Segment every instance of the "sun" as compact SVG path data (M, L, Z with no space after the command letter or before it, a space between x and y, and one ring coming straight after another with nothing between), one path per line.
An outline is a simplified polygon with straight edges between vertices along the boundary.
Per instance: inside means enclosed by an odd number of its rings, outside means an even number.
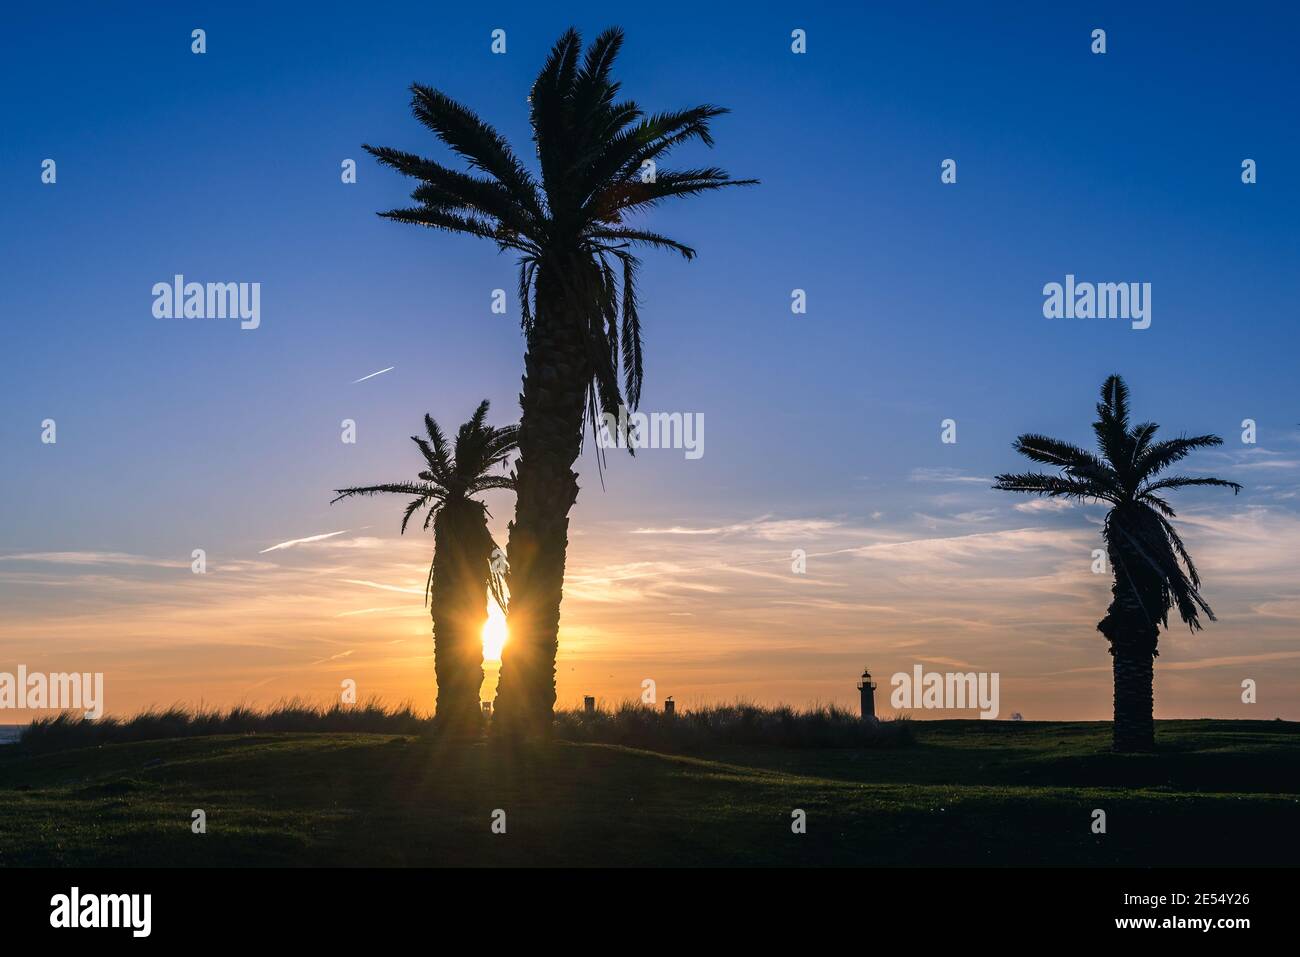
M488 617L483 626L481 635L484 661L499 662L503 648L508 639L508 630L506 618L498 605L494 602L489 603Z

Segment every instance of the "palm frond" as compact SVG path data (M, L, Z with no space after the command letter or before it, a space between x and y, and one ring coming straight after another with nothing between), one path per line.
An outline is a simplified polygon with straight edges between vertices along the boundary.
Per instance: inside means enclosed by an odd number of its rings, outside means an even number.
M542 214L534 181L503 137L473 112L439 91L419 84L413 84L411 107L416 118L473 167L496 179L529 214L540 221Z
M1118 479L1114 471L1092 453L1070 443L1035 433L1028 433L1018 437L1012 446L1016 451L1033 461L1059 467L1076 477L1106 485L1112 484Z
M467 234L491 240L504 248L511 248L521 251L529 251L530 247L522 244L516 234L502 229L482 217L442 211L426 207L415 207L403 209L394 209L378 213L380 217L399 222L444 230L449 232Z
M480 179L411 153L385 147L375 147L367 144L362 147L376 157L380 163L422 182L412 195L425 208L435 211L460 213L471 212L495 218L499 223L524 234L532 233L536 225L535 218L508 189L495 180Z
M533 85L529 99L531 124L542 176L542 188L552 212L568 205L564 201L565 190L573 191L572 179L568 176L570 160L568 147L573 144L573 88L577 72L577 63L582 37L571 27L557 41Z
M368 486L352 487L334 490L337 496L329 504L354 496L366 496L385 493L396 494L410 494L426 497L435 497L441 495L443 490L435 484L427 483L396 482Z
M1137 460L1137 471L1141 478L1148 478L1157 474L1169 466L1181 460L1193 451L1204 448L1216 447L1222 444L1222 439L1215 435L1185 436L1157 443L1149 447Z
M1194 486L1228 487L1240 492L1242 485L1224 479L1176 476L1153 482L1150 477L1197 449L1221 445L1221 438L1212 435L1188 436L1155 443L1156 423L1144 422L1129 428L1129 391L1120 376L1109 376L1103 385L1094 428L1101 457L1069 443L1036 434L1022 435L1014 447L1031 460L1060 467L1062 476L1050 476L1032 473L998 475L995 488L1037 494L1109 501L1114 507L1108 512L1102 530L1111 552L1117 584L1131 593L1153 625L1167 626L1169 609L1174 608L1193 631L1201 628L1200 615L1214 621L1213 611L1200 593L1201 582L1197 568L1172 522L1177 513L1159 492Z
M1232 488L1235 495L1243 489L1242 485L1236 482L1209 477L1194 477L1176 476L1160 480L1145 487L1142 491L1143 496L1149 496L1152 492L1169 489L1169 490L1187 487L1202 486Z
M574 85L574 111L578 127L589 131L588 138L603 131L596 129L595 119L598 114L608 110L619 89L619 84L611 81L612 68L624 42L623 30L615 27L603 31L588 48L585 55L582 68L577 73Z
M1133 427L1129 434L1132 440L1131 461L1132 467L1137 468L1137 459L1146 451L1159 427L1156 423L1145 422Z
M996 476L993 488L997 490L1022 492L1084 501L1091 500L1114 501L1111 493L1107 488L1090 481L1040 473L1004 473Z
M1099 417L1111 420L1120 428L1124 430L1128 430L1129 402L1129 390L1121 376L1112 374L1108 377L1103 384L1101 391L1102 402L1098 407Z
M645 182L635 179L612 186L595 199L592 206L593 215L603 221L618 222L624 214L649 209L670 198L693 196L720 189L738 186L758 185L757 179L730 179L724 171L688 171L684 173L660 171L652 182ZM713 172L718 175L701 175Z
M511 475L494 475L477 478L468 484L466 494L472 495L491 490L516 490L516 478Z
M623 264L622 291L622 357L625 387L629 404L633 410L639 407L643 376L643 349L636 289L636 273L640 263L637 258L625 253L616 253Z
M647 245L676 252L688 261L696 257L696 249L654 232L635 229L594 229L588 235L600 240L615 240L635 244Z

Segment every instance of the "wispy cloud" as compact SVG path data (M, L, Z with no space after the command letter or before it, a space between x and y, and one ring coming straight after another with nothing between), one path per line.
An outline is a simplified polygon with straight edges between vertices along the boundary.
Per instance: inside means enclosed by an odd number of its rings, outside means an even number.
M425 589L384 584L367 580L351 579L342 579L346 583L367 587L380 590L402 593L424 595Z
M310 663L314 666L331 661L337 660L349 657L353 655L356 649L349 649L349 650L330 656L316 660Z
M392 606L372 607L337 613L334 617L339 618L349 617L390 612L400 612L407 611L409 606L402 605L400 606Z
M823 519L799 519L775 520L766 515L753 520L719 526L690 527L684 526L656 527L644 527L631 530L631 534L644 535L711 536L736 535L750 535L767 540L779 540L814 536L840 527L840 522Z
M118 552L78 551L65 551L63 552L33 552L4 555L0 555L0 561L7 561L72 565L116 565L167 568L180 567L188 567L189 561L166 560Z
M1214 463L1210 466L1190 467L1186 471L1201 473L1211 473L1219 469L1246 471L1263 471L1271 473L1300 470L1300 460L1295 458L1295 450L1279 451L1256 445L1239 448L1232 448L1204 453L1206 459Z
M1247 461L1235 463L1234 468L1241 470L1290 470L1300 468L1300 460L1284 459L1262 459L1255 461Z
M1075 503L1067 498L1056 498L1040 497L1029 501L1020 502L1014 505L1014 509L1019 512L1032 513L1065 511L1074 507Z
M1106 612L1108 577L1090 572L1099 530L1086 520L1095 509L1013 511L970 492L949 509L934 530L912 510L866 502L861 515L684 512L672 523L595 521L571 540L561 625L559 692L562 702L580 701L582 693L617 699L637 696L641 680L651 675L683 703L742 695L768 700L849 702L853 680L866 662L877 675L908 669L918 660L960 662L1003 673L1007 700L1029 717L1104 717L1110 707L1109 664L1096 622ZM295 560L257 560L223 566L225 574L189 575L187 561L91 550L0 555L0 622L7 654L51 667L115 671L123 711L149 703L164 682L169 698L237 702L243 694L336 696L339 671L365 676L365 690L431 708L432 664L424 602L429 540L360 538L358 528L293 539ZM1163 714L1203 714L1234 662L1259 669L1270 681L1270 702L1300 688L1300 657L1287 657L1300 617L1293 556L1300 550L1300 517L1285 508L1244 503L1240 498L1180 509L1180 524L1220 620L1194 636L1173 627L1162 638L1157 671ZM941 494L968 493L967 485L937 485Z
M914 467L909 476L909 480L915 482L956 483L977 483L988 485L993 484L993 479L984 477L969 475L958 469L947 467Z

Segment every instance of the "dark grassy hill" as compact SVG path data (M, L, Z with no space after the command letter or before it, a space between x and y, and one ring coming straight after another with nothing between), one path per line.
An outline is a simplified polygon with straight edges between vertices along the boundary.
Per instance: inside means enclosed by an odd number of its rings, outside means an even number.
M673 755L612 744L565 742L517 754L489 742L453 748L423 736L362 733L287 733L181 738L32 754L0 746L0 865L681 865L726 864L1046 865L1293 864L1300 852L1300 727L1282 722L1198 721L1158 722L1161 754L1136 756L1111 755L1106 723L916 722L913 745L889 749L724 747ZM1108 834L1096 835L1090 829L1093 808L1106 810ZM191 833L191 812L200 807L207 813L207 834ZM807 813L807 834L791 833L791 811ZM490 831L495 809L506 812L506 834Z

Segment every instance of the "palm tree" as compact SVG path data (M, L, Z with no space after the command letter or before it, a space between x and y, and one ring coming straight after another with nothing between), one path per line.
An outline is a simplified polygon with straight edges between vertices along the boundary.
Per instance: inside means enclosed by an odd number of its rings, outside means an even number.
M1215 434L1154 441L1158 424L1146 422L1129 427L1129 391L1120 376L1112 375L1103 384L1094 427L1100 455L1063 441L1036 434L1020 435L1013 447L1032 461L1059 468L1058 474L1027 473L998 475L993 488L1110 505L1102 530L1113 576L1111 605L1097 628L1109 642L1114 678L1114 749L1122 752L1154 749L1153 702L1153 664L1161 625L1168 627L1168 612L1173 607L1193 632L1201 629L1200 613L1213 622L1214 614L1200 593L1200 576L1171 520L1177 515L1161 493L1192 486L1216 486L1241 491L1240 484L1216 478L1176 476L1157 479L1157 475L1193 451L1223 444Z
M517 732L549 732L555 697L555 665L569 514L579 490L573 466L581 450L585 422L595 435L602 416L639 404L642 380L642 338L638 308L636 247L662 248L692 259L695 250L669 237L628 223L629 217L668 200L754 182L733 179L716 167L670 171L659 167L673 149L696 140L711 146L710 122L727 110L711 105L648 115L634 102L620 99L610 72L624 40L621 29L606 30L587 49L579 64L582 38L572 28L557 41L530 91L530 120L539 169L537 179L525 168L502 136L470 110L436 90L416 84L411 89L413 115L470 167L466 173L394 148L364 146L382 163L420 182L412 195L418 205L379 214L393 220L486 239L518 255L520 308L526 345L517 464L517 510L507 541L510 641L502 665L495 721Z
M516 449L517 427L494 427L484 424L490 403L484 399L468 422L459 427L452 449L432 416L424 415L426 437L412 436L427 464L414 481L339 489L333 502L353 496L386 493L412 496L401 521L402 534L413 514L427 507L423 528L433 525L435 548L425 593L432 614L437 688L436 712L440 727L460 730L475 727L480 718L479 690L483 679L481 632L487 617L487 598L489 591L501 602L501 583L491 560L497 547L487 528L488 510L474 496L490 489L514 489L513 476L492 473Z

